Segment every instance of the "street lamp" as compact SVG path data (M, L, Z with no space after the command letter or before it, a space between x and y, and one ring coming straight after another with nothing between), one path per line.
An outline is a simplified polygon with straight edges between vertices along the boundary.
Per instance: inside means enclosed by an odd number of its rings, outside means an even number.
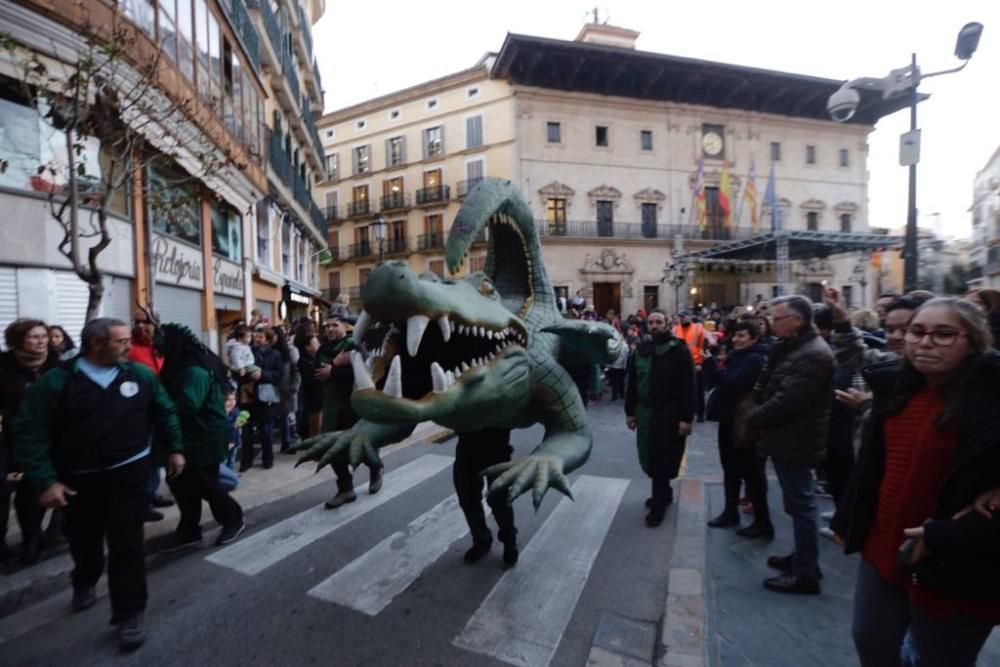
M956 41L955 54L963 63L958 67L922 75L917 65L916 54L912 53L910 66L893 70L884 78L863 77L846 82L828 100L827 109L833 121L846 122L852 118L860 103L859 89L881 92L883 100L899 97L905 94L910 95L910 132L901 135L900 154L900 165L909 167L909 180L907 218L904 246L904 291L916 290L917 278L917 261L916 166L919 160L920 134L916 124L917 105L920 100L917 89L923 79L960 71L967 65L978 46L983 27L981 23L971 21L961 28Z
M687 281L688 268L687 261L680 257L676 262L670 264L665 268L664 275L664 280L674 288L675 294L675 314L680 311L680 300L679 302L680 287Z
M382 214L376 214L370 224L372 228L378 244L378 261L380 265L383 261L384 243L386 236L386 224Z

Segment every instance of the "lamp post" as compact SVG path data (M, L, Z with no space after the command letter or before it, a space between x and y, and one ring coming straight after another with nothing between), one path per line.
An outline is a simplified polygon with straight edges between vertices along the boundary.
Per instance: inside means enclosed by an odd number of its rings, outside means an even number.
M677 261L670 264L665 268L664 275L664 280L674 288L675 294L675 308L674 315L680 311L679 299L680 287L687 281L688 266L686 260L680 257Z
M910 95L910 132L901 135L900 154L900 165L909 167L909 179L906 228L904 240L904 291L916 290L918 271L916 184L916 166L919 161L920 133L916 124L917 105L920 100L917 90L921 81L931 77L960 71L967 65L978 46L983 27L981 23L971 22L961 28L956 41L955 54L963 62L959 67L926 74L921 73L913 52L909 66L891 71L888 76L881 78L864 77L847 82L829 98L827 108L832 119L838 122L845 122L852 118L860 102L859 89L881 92L883 100Z
M376 214L370 224L372 228L378 244L378 261L380 265L383 261L384 249L384 243L386 236L386 225L385 220L381 214Z

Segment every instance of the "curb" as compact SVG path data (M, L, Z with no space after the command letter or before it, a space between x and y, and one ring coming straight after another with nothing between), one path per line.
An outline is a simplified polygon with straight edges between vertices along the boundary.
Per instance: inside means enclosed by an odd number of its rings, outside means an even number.
M0 578L0 621L13 616L27 606L68 588L69 574L74 567L67 547L63 545L58 553L36 564ZM245 512L286 499L320 484L333 482L328 476L310 475L278 487L265 490L253 496L237 498ZM384 456L419 442L434 444L442 442L453 436L454 431L429 423L419 426L407 439L384 448L379 452ZM146 553L147 572L157 570L155 566L173 562L175 558L159 562L160 551L169 544L173 535L173 530L164 530L148 536L144 541ZM219 526L209 515L201 524L205 534ZM101 597L106 591L105 578L103 576L98 591ZM13 638L0 631L0 643ZM163 524L172 523L169 517Z
M705 595L706 544L705 522L706 514L703 481L694 479L680 479L674 540L669 568L668 593L664 605L658 667L704 667L709 664L707 649L707 609Z

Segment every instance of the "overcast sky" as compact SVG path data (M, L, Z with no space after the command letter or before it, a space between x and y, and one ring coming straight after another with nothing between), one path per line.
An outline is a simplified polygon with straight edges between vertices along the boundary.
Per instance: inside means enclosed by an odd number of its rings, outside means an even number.
M969 234L973 178L1000 144L1000 3L996 0L951 0L929 3L900 0L837 0L818 2L764 0L760 2L717 0L713 2L649 0L608 0L599 4L602 21L640 31L638 49L839 79L885 76L892 69L907 66L914 51L924 73L955 67L954 41L960 27L971 20L985 24L979 49L964 72L926 80L919 90L933 96L919 107L918 126L924 131L921 162L918 168L918 202L922 225L938 217L946 234L961 236ZM487 51L499 51L507 32L570 40L576 36L594 3L572 0L442 0L371 2L328 0L325 15L313 29L327 112L470 67ZM888 227L903 227L906 217L907 169L898 165L898 136L908 129L909 115L906 109L880 121L870 136L870 225Z

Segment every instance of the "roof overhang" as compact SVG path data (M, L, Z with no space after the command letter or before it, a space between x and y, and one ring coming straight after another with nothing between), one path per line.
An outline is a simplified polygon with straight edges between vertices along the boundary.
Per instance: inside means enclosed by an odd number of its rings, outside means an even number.
M735 109L742 109L832 122L826 110L828 98L845 82L829 79L635 50L599 44L560 40L508 33L492 70L492 76L515 84L550 89ZM877 119L909 106L908 95L884 101L878 92L860 89L861 102L849 125L874 125Z
M763 234L746 239L728 242L710 248L685 253L676 257L695 263L700 260L769 261L777 261L777 242L779 234L786 236L788 243L788 255L790 260L798 260L829 257L833 255L876 250L901 246L904 237L879 234L809 231L790 231L778 233L774 232Z

